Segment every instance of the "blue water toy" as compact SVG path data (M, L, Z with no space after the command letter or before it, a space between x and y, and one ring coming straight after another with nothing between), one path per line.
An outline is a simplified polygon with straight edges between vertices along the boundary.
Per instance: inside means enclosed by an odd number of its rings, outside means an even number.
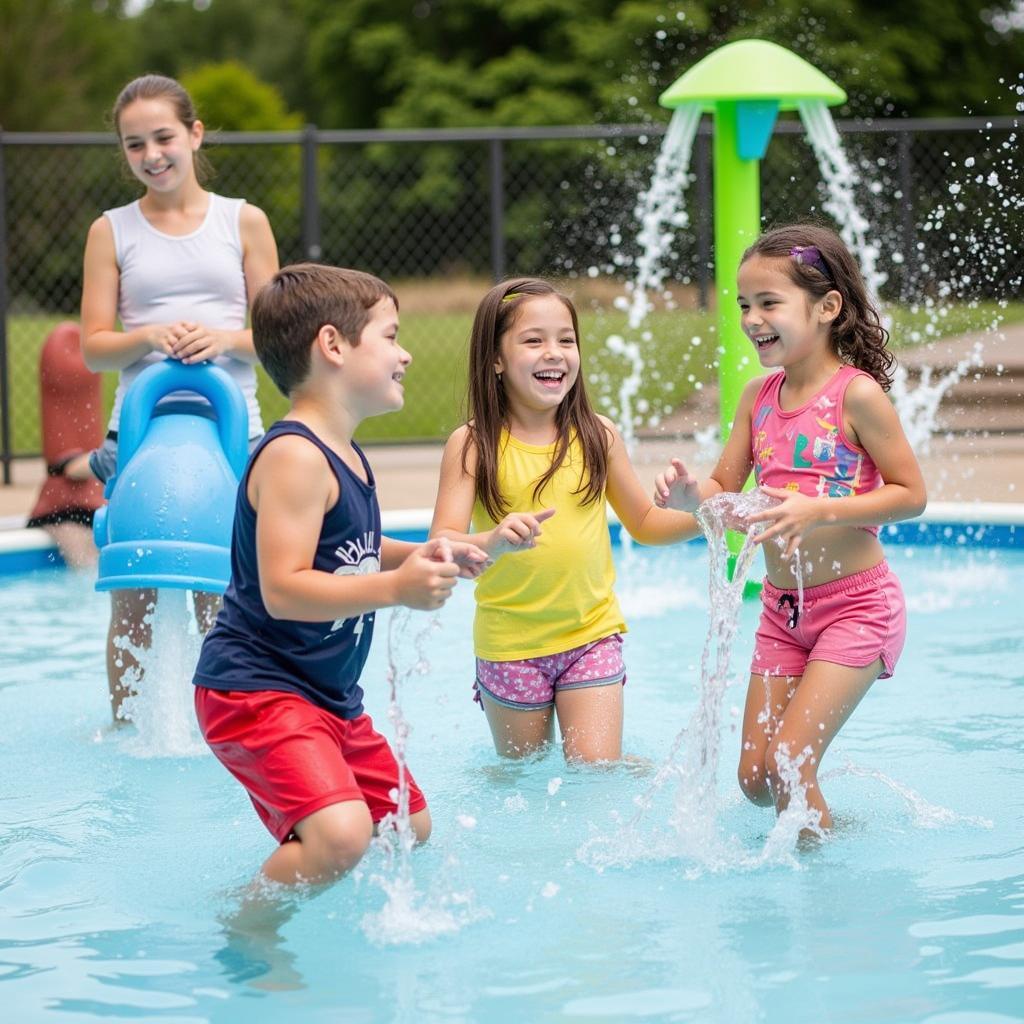
M211 364L187 365L168 359L144 369L125 395L119 422L117 470L105 488L108 505L95 513L94 536L99 552L97 590L167 588L224 593L230 574L230 543L237 488L247 462L248 411L239 387L224 370ZM191 392L207 400L208 404L186 395L183 400L179 392Z

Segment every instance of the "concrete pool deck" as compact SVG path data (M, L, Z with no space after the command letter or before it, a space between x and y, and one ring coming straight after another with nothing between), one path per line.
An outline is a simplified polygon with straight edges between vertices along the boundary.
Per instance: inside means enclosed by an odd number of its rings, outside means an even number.
M1024 501L1024 432L985 437L957 435L932 439L929 454L918 453L928 485L930 501L993 502L1018 503ZM430 508L434 503L442 448L438 445L369 445L367 453L376 474L381 505L385 511ZM654 477L672 456L678 455L699 475L708 473L714 462L713 452L704 451L691 437L678 440L645 438L637 443L634 462L644 488L653 488ZM46 471L41 459L15 461L12 485L0 487L0 528L21 528L32 507Z
M999 333L969 334L898 351L913 388L925 373L935 382L958 365L970 365L962 380L946 394L938 410L939 433L931 438L926 451L918 451L931 502L1024 502L1024 324L1006 325ZM697 475L707 475L714 463L716 453L693 438L717 421L717 390L709 386L669 417L656 431L646 431L637 443L633 461L645 489L652 489L654 477L672 456L680 456ZM367 453L377 477L380 503L383 511L431 508L434 502L442 448L439 444L368 446ZM0 486L0 529L21 528L33 505L46 472L42 459L14 461L12 485Z

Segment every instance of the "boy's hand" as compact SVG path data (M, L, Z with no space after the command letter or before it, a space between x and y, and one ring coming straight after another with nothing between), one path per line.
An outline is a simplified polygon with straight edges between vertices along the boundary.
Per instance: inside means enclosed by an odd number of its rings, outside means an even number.
M452 545L444 538L435 538L414 549L396 570L396 603L420 610L434 610L440 608L449 597L460 572L459 567L453 559Z
M487 551L491 558L495 559L506 553L530 549L536 547L536 538L541 535L540 524L555 514L555 509L551 508L535 513L510 513L491 531L487 539L482 545Z
M776 537L785 546L783 557L790 558L799 547L804 537L822 522L825 517L822 502L830 499L813 498L787 489L768 487L761 487L762 492L781 500L779 504L767 510L750 515L746 519L748 526L761 522L769 524L767 528L755 537L755 543L761 544Z
M689 512L695 511L700 503L699 481L687 469L681 460L674 458L670 460L670 466L656 477L654 492L654 503L657 507Z
M446 538L440 538L441 543L432 557L434 560L452 562L459 568L459 577L465 579L476 579L493 561L486 552L474 544L463 542L450 541Z

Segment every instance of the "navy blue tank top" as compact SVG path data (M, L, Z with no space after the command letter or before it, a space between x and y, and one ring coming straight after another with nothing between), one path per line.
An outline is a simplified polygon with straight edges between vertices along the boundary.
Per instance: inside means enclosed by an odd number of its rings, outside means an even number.
M280 435L297 433L321 449L339 483L339 500L324 516L312 568L337 575L364 574L380 571L381 524L373 474L363 452L353 443L365 470L369 484L355 475L336 453L302 423L282 419L271 426L251 456L238 491L231 549L231 577L217 621L204 641L193 683L216 690L273 690L297 693L344 719L353 719L363 713L363 692L358 682L370 647L375 617L373 611L353 618L316 623L274 619L268 613L261 598L256 547L256 511L246 496L250 470L265 446Z

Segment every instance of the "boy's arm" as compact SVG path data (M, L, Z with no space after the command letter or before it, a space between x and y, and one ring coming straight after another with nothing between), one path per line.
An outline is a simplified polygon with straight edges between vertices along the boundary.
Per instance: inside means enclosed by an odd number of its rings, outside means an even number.
M398 567L413 550L418 546L413 543L398 540L382 535L381 556L381 567L383 571L389 571Z
M434 560L437 541L414 548L396 569L364 575L339 575L314 569L313 561L325 511L337 500L338 485L321 451L297 435L285 435L268 444L256 459L249 476L248 495L256 511L256 545L261 594L266 609L273 618L317 622L348 618L397 603L423 609L439 608L449 596L459 571L454 562Z
M476 495L475 480L476 453L471 445L467 455L467 466L463 467L463 452L469 428L465 425L454 431L446 444L443 454L434 514L430 530L430 537L445 538L455 544L469 544L482 549L491 560L506 553L535 547L543 522L556 512L552 509L531 513L512 512L491 530L474 533L466 532L470 524Z

